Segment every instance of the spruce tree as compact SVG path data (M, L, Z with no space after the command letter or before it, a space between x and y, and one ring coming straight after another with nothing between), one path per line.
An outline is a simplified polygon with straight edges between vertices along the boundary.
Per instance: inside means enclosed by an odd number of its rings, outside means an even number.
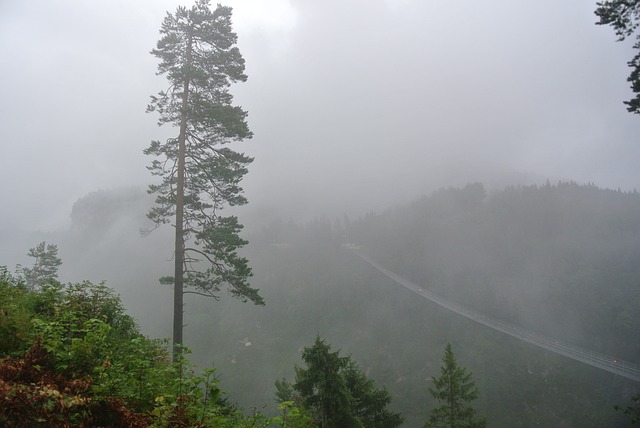
M174 276L162 278L160 282L174 285L173 343L175 356L183 342L183 297L186 292L218 299L220 290L226 287L234 297L257 304L264 303L257 290L249 286L248 279L253 275L246 259L237 253L247 242L238 235L242 228L235 216L223 216L220 211L227 206L244 205L247 201L239 184L253 159L232 149L229 145L252 137L246 121L247 113L238 106L233 106L229 88L231 83L245 81L244 60L236 46L237 38L231 26L231 8L219 5L212 11L208 0L197 0L192 8L178 7L174 14L168 13L161 26L161 37L152 53L160 59L158 73L167 76L169 88L152 97L147 111L159 113L159 125L169 124L177 128L177 135L162 142L153 140L144 153L156 157L148 168L153 175L160 177L160 183L149 185L149 192L156 195L156 204L147 215L158 225L172 222L175 229Z
M331 352L331 347L317 336L313 347L303 349L302 358L306 365L307 369L296 367L296 381L293 388L301 395L303 406L313 411L320 427L325 428L341 426L346 428L351 427L358 427L357 422L351 414L350 403L351 397L344 378L340 373L347 363L348 357L340 357L339 351Z
M296 367L296 380L291 391L285 379L276 382L277 391L276 398L280 403L285 399L294 401L315 417L317 425L323 428L339 427L344 428L393 428L402 424L403 420L401 415L386 409L392 398L385 388L377 389L374 384L350 357L340 357L340 351L331 352L331 346L317 336L313 346L304 350L302 356L307 368Z
M428 421L424 426L428 428L442 427L453 428L482 428L486 426L486 418L478 416L476 411L468 404L479 397L479 393L471 374L466 368L458 366L450 344L447 344L443 358L440 377L432 377L434 388L428 388L432 395L440 405L432 410Z

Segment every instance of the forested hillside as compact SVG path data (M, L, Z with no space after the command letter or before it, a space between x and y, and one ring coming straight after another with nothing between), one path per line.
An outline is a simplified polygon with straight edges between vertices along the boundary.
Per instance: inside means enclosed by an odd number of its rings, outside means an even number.
M472 371L480 389L479 407L491 426L625 426L626 419L612 409L614 404L626 404L639 387L636 383L564 358L477 325L416 296L370 267L341 244L351 241L384 266L447 297L495 317L560 340L636 362L640 360L639 334L640 238L640 196L569 183L553 185L511 188L489 195L479 183L460 189L445 189L407 205L352 221L320 219L305 225L277 221L250 239L255 273L254 283L268 301L265 308L252 308L228 301L213 306L201 301L199 315L187 332L188 340L197 344L197 356L220 367L226 383L243 404L269 402L272 379L291 375L293 365L300 363L299 351L318 333L341 350L351 353L377 382L387 385L394 398L392 406L406 417L406 426L421 426L433 404L428 391L428 379L437 373L440 356L447 342L451 342L462 363ZM203 322L211 322L211 329L199 330Z
M204 369L213 365L230 402L237 403L249 415L254 408L266 415L277 415L275 380L294 379L295 366L303 366L302 353L319 336L344 356L350 356L379 387L386 386L392 399L388 409L403 415L406 427L421 427L436 404L429 392L431 378L438 375L445 346L450 342L459 363L472 372L481 396L474 405L491 426L627 427L629 418L613 409L614 405L627 406L640 389L639 384L514 339L461 317L401 287L370 266L342 244L356 243L362 252L394 272L444 296L493 317L563 341L635 362L640 362L640 292L640 195L569 183L511 188L488 194L481 184L441 190L411 203L357 219L320 219L304 224L280 220L250 231L246 251L254 272L252 283L266 300L266 307L249 306L223 295L220 301L189 295L184 342L193 349L192 361ZM158 250L158 242L168 237L158 233L142 239L136 231L144 226L145 194L130 190L95 193L75 205L72 230L45 238L60 243L61 278L105 280L123 296L123 304L138 319L142 333L163 337L170 336L170 291L156 282L171 262L171 254ZM256 225L250 217L244 222Z
M403 207L361 220L350 229L350 239L363 244L374 258L389 268L454 300L515 324L595 350L634 361L640 359L640 255L640 195L569 183L513 188L488 196L480 183L460 189L443 190Z

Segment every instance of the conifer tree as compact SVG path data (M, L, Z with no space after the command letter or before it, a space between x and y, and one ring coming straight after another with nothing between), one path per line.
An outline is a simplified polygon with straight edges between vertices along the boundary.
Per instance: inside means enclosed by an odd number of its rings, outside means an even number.
M635 94L634 98L624 102L628 106L627 110L633 113L640 114L640 32L636 30L640 27L640 0L606 0L608 1L597 2L597 8L595 12L599 19L597 25L611 25L614 29L619 41L622 41L636 33L636 38L633 47L637 52L635 56L627 63L632 70L627 80L631 83L632 90Z
M391 402L391 396L386 388L379 389L375 387L374 381L367 376L353 360L349 359L342 372L344 378L348 389L351 394L351 413L358 418L364 427L371 428L393 428L402 425L404 419L401 414L392 411L387 408Z
M58 250L57 245L52 244L48 245L44 241L28 251L27 255L36 259L35 260L32 268L24 268L23 270L27 285L31 290L41 286L48 281L57 280L59 267L63 262L58 256Z
M318 426L325 428L339 427L344 428L393 428L402 424L403 420L401 415L386 408L391 403L391 396L385 388L379 389L375 388L374 382L365 375L350 357L340 357L340 351L331 352L331 346L317 336L313 346L304 350L302 356L307 368L295 367L296 379L292 392L285 379L276 382L277 392L276 396L278 401L285 399L292 400L311 413L315 418Z
M479 397L479 393L471 374L466 368L458 366L450 344L447 344L443 358L443 364L440 377L432 377L434 388L428 389L440 405L432 410L428 421L424 426L428 428L482 428L486 426L486 418L478 416L476 411L468 404Z
M160 177L160 184L149 185L149 192L156 195L156 204L147 215L158 225L172 222L175 229L174 276L162 278L160 282L174 285L173 343L175 356L183 342L183 298L185 293L193 293L218 299L220 290L225 287L235 298L263 305L262 297L247 282L252 273L247 260L238 254L238 249L248 243L238 235L242 227L235 216L221 216L221 210L225 207L246 204L240 182L253 159L232 149L230 145L252 136L246 122L247 112L232 104L233 98L229 91L230 83L245 81L244 60L236 46L237 38L231 27L231 8L219 5L212 11L208 0L197 0L193 8L178 7L174 14L168 13L161 26L161 37L152 53L160 59L158 74L166 75L170 88L152 97L147 111L159 113L159 125L170 124L177 128L178 135L163 142L153 140L144 153L155 157L149 168L153 175Z
M357 423L350 413L350 402L351 398L345 380L339 373L347 363L347 357L340 357L339 351L331 352L331 347L317 336L314 345L309 348L305 348L301 356L306 365L306 369L296 367L296 381L294 385L295 390L299 392L302 398L302 402L305 407L313 410L321 428L326 428L339 426L346 427L357 427Z

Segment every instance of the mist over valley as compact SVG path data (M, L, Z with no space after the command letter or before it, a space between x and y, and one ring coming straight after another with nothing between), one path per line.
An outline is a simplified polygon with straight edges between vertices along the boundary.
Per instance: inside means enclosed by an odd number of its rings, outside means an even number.
M468 370L479 394L466 397L489 427L628 427L637 411L640 366L640 177L638 170L640 124L627 78L638 46L621 40L593 14L602 2L445 4L431 1L317 2L230 0L221 6L198 0L181 9L175 0L94 4L75 0L0 3L0 134L4 161L0 176L0 392L10 390L16 418L28 419L41 410L43 423L62 424L73 409L84 415L110 414L112 426L168 426L225 419L226 426L423 426L436 411L439 376L450 362ZM325 383L351 407L331 416L315 403L314 362L322 351L335 370ZM48 281L33 281L43 259L34 256L37 244L62 261ZM182 343L194 372L182 368ZM0 425L9 421L10 412L0 409ZM179 294L184 311L173 310ZM41 406L32 396L52 398ZM183 386L193 395L181 402Z

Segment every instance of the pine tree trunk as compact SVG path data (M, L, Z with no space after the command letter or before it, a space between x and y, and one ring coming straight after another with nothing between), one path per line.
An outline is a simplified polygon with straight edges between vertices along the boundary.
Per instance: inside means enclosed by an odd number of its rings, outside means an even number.
M188 74L184 78L182 99L180 128L178 141L179 149L177 171L175 241L174 299L173 334L173 360L176 362L181 353L181 347L183 343L183 325L184 267L184 199L185 177L186 135L188 103L189 95L189 84L190 82ZM187 74L191 64L192 38L190 34L187 46L185 69L186 67Z

